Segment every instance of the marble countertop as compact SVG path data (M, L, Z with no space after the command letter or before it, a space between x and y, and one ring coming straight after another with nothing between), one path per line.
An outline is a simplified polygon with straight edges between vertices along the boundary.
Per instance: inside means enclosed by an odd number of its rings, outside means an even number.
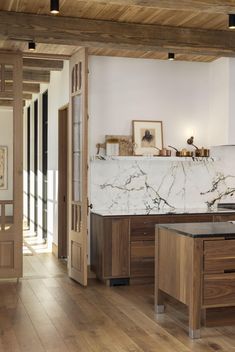
M217 208L213 209L203 208L186 208L188 209L181 208L169 209L171 208L165 209L156 209L148 210L144 209L134 210L93 210L92 213L102 216L122 216L143 215L169 215L176 214L174 215L182 214L180 215L187 214L212 214L231 213L235 213L235 209Z
M195 238L214 237L219 237L224 236L229 238L230 237L235 237L235 225L234 223L226 222L213 222L215 223L209 222L211 223L198 223L170 224L166 224L156 225L161 228L165 228L169 230L174 231L178 233L186 236Z

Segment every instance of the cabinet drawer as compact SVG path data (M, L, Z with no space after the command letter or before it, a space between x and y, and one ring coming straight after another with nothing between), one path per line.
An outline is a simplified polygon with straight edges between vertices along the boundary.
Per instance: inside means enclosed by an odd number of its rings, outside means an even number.
M212 274L204 276L203 301L205 306L218 306L235 305L235 273L229 273L225 274Z
M130 269L131 273L130 277L132 278L145 277L153 277L154 275L154 258L150 257L151 258L142 258L136 259L138 258L132 258L131 261L131 267Z
M144 217L140 217L132 218L131 221L131 227L130 225L131 231L130 230L131 235L131 240L154 240L155 234L155 222L154 217Z
M154 258L154 252L155 250L154 241L137 241L135 242L131 242L131 257L132 259L137 258Z
M216 271L220 272L229 271L235 271L235 240L214 240L212 241L204 241L204 271L207 272Z

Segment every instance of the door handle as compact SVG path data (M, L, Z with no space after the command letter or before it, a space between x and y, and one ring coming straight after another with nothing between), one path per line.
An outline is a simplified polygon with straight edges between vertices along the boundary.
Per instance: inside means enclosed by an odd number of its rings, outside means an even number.
M93 209L93 204L92 203L88 205L88 208Z

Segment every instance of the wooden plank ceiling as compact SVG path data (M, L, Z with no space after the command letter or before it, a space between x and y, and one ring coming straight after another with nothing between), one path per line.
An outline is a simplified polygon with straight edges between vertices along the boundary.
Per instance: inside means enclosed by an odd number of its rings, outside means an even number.
M214 33L227 31L228 13L235 13L235 0L214 1L210 0L184 0L180 1L170 0L92 0L88 1L74 0L60 0L60 15L57 17L75 17L82 19L109 21L113 23L126 23L151 25L152 30L155 26L198 29L204 29L203 35L208 32L215 31ZM225 51L216 50L200 51L200 48L193 52L191 46L190 50L183 50L171 42L166 45L162 42L162 47L158 46L156 50L152 46L148 48L143 46L129 49L127 45L113 47L112 45L102 45L90 40L89 50L90 54L161 59L166 59L169 51L177 52L176 59L183 60L209 62L223 55ZM36 0L32 1L22 0L1 0L0 5L0 11L8 11L28 13L42 15L50 15L49 10L50 4L50 0ZM57 43L51 44L42 40L37 46L37 53L47 55L55 54L69 56L73 54L77 49L79 45L67 45L63 42L62 44ZM0 37L0 48L10 50L21 50L27 54L27 39L31 36L24 33L21 38L21 32L19 29L18 36L11 36L11 40ZM229 55L232 56L231 51L229 47ZM84 44L80 38L80 45Z

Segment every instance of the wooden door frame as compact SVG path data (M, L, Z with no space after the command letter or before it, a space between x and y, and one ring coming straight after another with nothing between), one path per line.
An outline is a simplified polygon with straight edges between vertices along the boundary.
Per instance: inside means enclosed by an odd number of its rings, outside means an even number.
M67 221L68 214L67 210L68 202L68 185L67 187L68 179L68 133L69 111L69 103L59 108L58 113L58 252L57 254L58 258L67 257L68 253L68 219ZM66 170L61 169L60 164L61 158L60 149L62 145L60 141L60 135L62 138L62 133L64 138L65 134L66 136L65 143L62 144L66 147L65 155L61 155L66 158L67 164ZM60 176L61 172L66 172L66 180L64 180L64 189L61 190L60 185ZM66 222L66 233L60 231L61 227L61 223L64 218ZM60 124L62 127L66 127L65 133L61 132ZM61 122L62 117L66 119L66 122ZM64 196L65 198L65 205L62 203ZM64 113L67 110L66 117ZM63 213L65 209L65 214Z

